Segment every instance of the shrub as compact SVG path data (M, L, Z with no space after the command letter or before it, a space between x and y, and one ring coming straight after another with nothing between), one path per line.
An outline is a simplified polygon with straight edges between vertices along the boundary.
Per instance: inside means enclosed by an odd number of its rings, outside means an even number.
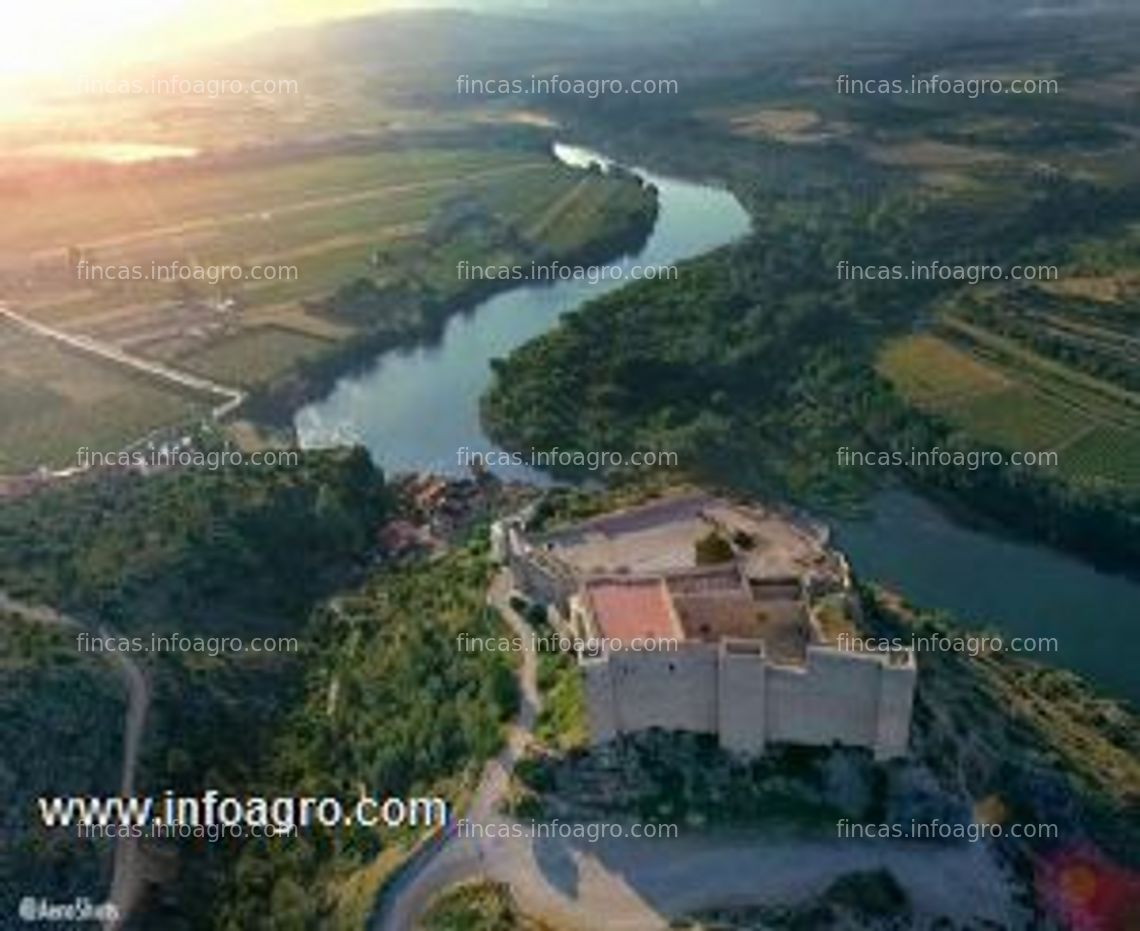
M701 566L721 564L732 560L734 554L731 544L714 529L695 543L695 556L696 564Z

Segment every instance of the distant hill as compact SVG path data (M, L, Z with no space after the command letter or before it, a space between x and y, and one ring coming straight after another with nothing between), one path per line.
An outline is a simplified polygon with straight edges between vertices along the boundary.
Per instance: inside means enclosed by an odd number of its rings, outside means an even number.
M778 24L804 22L890 20L903 25L907 20L958 18L971 16L1004 17L1093 14L1103 12L1135 10L1135 4L1124 0L960 0L950 3L940 0L619 0L469 0L465 3L461 1L450 5L468 7L484 12L568 17L583 20L603 18L640 17L667 19L687 18L713 25L719 19Z
M426 8L400 10L305 27L293 27L249 38L215 53L223 60L235 55L252 68L293 66L299 71L358 68L378 74L466 73L480 68L484 77L506 77L509 68L555 66L567 60L622 61L621 49L641 57L655 48L683 45L699 55L713 56L720 47L714 41L749 41L750 34L772 29L897 29L910 32L952 21L967 22L983 18L989 24L1037 17L1089 15L1129 9L1128 0L1010 0L997 4L989 0L769 0L447 0L452 8L424 0Z
M357 65L368 63L377 71L437 68L449 64L457 70L481 65L498 66L536 52L549 55L613 41L613 36L587 23L571 25L561 21L555 29L549 19L525 15L502 15L455 10L437 11L422 10L397 12L337 21L317 27L292 28L254 37L228 50L243 53L251 66L263 61L277 62L292 57L301 60L319 58L331 66L341 63Z

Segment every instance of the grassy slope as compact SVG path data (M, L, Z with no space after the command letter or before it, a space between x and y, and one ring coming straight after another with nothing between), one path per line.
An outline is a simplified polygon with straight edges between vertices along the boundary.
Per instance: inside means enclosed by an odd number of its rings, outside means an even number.
M28 600L58 605L85 621L109 623L122 635L178 632L184 636L292 635L299 639L301 651L291 656L141 654L153 691L138 790L196 795L208 788L238 795L336 795L349 802L362 790L377 795L441 794L452 805L461 803L479 763L499 747L501 722L515 707L514 681L507 659L455 651L457 633L490 636L498 622L484 602L489 569L483 545L429 564L371 574L332 602L322 600L362 570L361 558L389 505L377 475L360 455L307 454L301 468L191 473L81 485L7 504L0 511L0 531L10 543L0 556L0 588ZM360 928L374 905L377 890L415 834L361 829L331 832L315 829L295 838L258 843L160 844L178 857L177 882L162 885L147 918L162 927L311 928L318 914L336 927ZM40 752L0 771L0 782L15 814L11 845L1 853L46 846L28 825L29 799L40 792L112 792L117 782L122 705L117 684L103 664L75 654L73 639L56 642L5 628L0 661L7 672L0 691L8 737L18 746L34 742ZM90 897L99 887L100 861L69 837L57 836L49 850L21 860L20 874L52 900L72 889ZM75 862L71 873L55 873L52 864Z
M1005 824L1056 824L1058 839L1001 841L1021 879L1032 887L1034 870L1067 851L1091 848L1133 871L1140 867L1140 747L1135 710L1097 695L1073 673L1040 665L1003 652L977 656L929 650L919 654L920 673L911 743L914 756L937 774L946 787L972 802L979 816ZM960 635L962 627L947 617L914 610L891 594L871 589L865 601L868 617L880 636Z
M487 881L454 886L438 896L423 919L423 931L555 931L548 925L520 913L509 888L504 885Z

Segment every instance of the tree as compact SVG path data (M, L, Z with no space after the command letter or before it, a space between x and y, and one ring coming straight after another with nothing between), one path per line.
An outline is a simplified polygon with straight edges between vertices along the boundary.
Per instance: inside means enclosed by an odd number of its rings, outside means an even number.
M711 530L708 534L698 540L695 545L695 557L697 565L701 566L721 564L732 560L734 554L731 543L715 530Z

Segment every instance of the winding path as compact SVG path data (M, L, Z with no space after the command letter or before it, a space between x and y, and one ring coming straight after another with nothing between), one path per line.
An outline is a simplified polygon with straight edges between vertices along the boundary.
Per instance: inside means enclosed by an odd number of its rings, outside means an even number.
M150 699L149 685L140 667L123 651L103 653L117 668L127 688L127 704L119 795L125 798L133 796L139 751ZM103 923L106 931L119 928L139 900L143 883L138 837L129 836L115 838L112 883L108 899L116 907L119 920ZM78 630L89 630L88 626L77 619L47 607L29 605L0 591L0 614L7 613L33 623L62 626ZM99 637L119 639L119 635L106 627L99 627L97 633Z
M409 931L437 893L451 885L486 873L487 846L494 841L458 836L452 832L427 844L415 855L389 887L378 906L376 918L372 924L374 931ZM528 651L521 654L522 660L518 671L520 704L518 715L510 727L505 747L484 769L465 819L472 824L486 825L510 823L497 813L508 786L511 772L530 741L540 706L535 655ZM487 600L510 625L514 634L529 642L532 629L508 604L512 581L508 573L502 572L493 579Z
M1027 915L1012 899L1011 886L986 844L935 845L897 840L809 840L771 832L693 833L670 839L607 837L593 843L573 838L502 837L516 822L499 814L499 804L508 785L510 769L528 744L540 704L533 653L523 652L519 675L522 704L504 751L486 766L466 820L489 829L481 839L450 835L424 846L380 898L372 931L410 931L434 897L456 883L486 878L509 884L522 912L568 931L595 931L600 927L637 931L668 928L671 918L702 909L738 905L793 903L816 896L845 873L887 868L925 914L944 915L963 923L985 919L1010 927L1024 927ZM509 605L510 577L504 573L495 578L488 597L517 635L529 639L530 629Z

